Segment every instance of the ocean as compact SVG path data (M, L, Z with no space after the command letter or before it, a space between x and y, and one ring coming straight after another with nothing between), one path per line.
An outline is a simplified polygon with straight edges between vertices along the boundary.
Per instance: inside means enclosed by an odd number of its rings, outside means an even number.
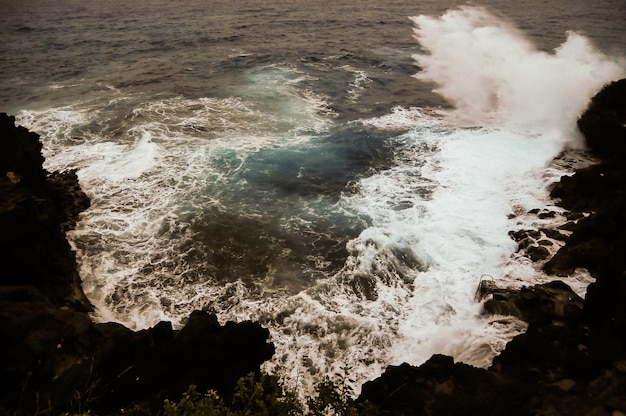
M512 337L526 330L524 323L512 317L484 316L473 296L481 279L494 279L499 285L517 287L553 280L518 250L508 231L556 225L564 218L549 196L550 185L577 167L591 162L574 123L592 96L606 83L626 76L626 3L622 0L533 0L520 2L488 1L361 1L111 0L2 0L0 20L0 110L17 116L17 122L42 135L47 170L75 169L92 203L68 237L76 251L85 292L96 307L94 320L119 322L138 330L167 319L179 328L193 309L211 310L221 322L254 320L269 328L277 353L263 368L306 390L324 377L347 372L354 390L392 364L421 364L434 353L449 354L459 361L486 368ZM581 269L565 281L582 295L591 278Z

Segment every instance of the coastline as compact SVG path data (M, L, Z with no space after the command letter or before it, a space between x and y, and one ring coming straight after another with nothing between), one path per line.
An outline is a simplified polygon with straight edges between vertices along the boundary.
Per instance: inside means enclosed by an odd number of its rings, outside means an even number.
M489 298L484 305L485 313L517 316L529 323L527 331L511 340L487 371L452 361L451 357L436 355L418 368L407 365L390 366L380 378L365 384L358 401L375 403L384 415L409 415L419 408L424 415L458 414L510 415L621 415L626 414L626 400L622 394L626 389L626 261L623 255L626 251L626 167L623 162L626 154L626 78L608 85L593 98L588 109L579 119L578 125L598 163L575 171L572 176L564 176L552 189L551 196L566 212L567 222L558 229L526 230L510 233L524 254L535 261L544 261L543 270L558 279L548 283L520 289L511 289L488 286L481 295ZM583 301L564 281L578 268L586 268L596 280L589 285ZM547 237L564 242L551 258L542 243Z
M218 324L214 315L194 311L185 327L177 332L165 321L145 331L133 332L117 323L96 324L88 316L91 306L82 292L74 255L64 235L74 225L79 212L89 205L74 172L44 172L38 136L14 125L14 117L0 116L0 144L3 148L0 168L2 245L4 256L0 286L0 335L5 341L2 345L0 414L51 414L89 409L96 414L157 414L165 399L178 398L192 383L201 390L216 389L225 398L232 394L236 380L250 372L260 373L260 365L274 353L268 330L253 322ZM518 290L492 288L485 303L485 313L515 315L529 322L527 332L513 339L487 371L455 362L449 357L435 355L419 368L406 365L390 366L382 376L365 384L357 401L374 403L380 415L441 414L626 414L626 400L621 395L626 389L626 267L624 263L626 218L626 170L621 162L626 156L626 79L598 93L579 125L600 162L561 179L551 193L568 212L567 235L558 230L548 231L528 230L512 237L525 246L526 254L544 261L541 241L548 233L565 243L544 266L546 273L562 278L584 266L596 279L582 300L564 283L554 282Z

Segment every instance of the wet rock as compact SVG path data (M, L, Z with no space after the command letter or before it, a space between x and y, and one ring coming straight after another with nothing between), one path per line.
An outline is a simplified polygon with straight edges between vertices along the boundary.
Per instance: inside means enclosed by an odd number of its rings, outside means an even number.
M612 212L620 209L626 201L626 173L622 162L616 161L609 161L578 170L571 176L565 176L552 188L551 197L560 199L560 205L578 214L579 219L583 212L597 212L597 210Z
M544 284L527 287L518 290L493 287L489 292L492 297L484 303L485 312L492 314L509 315L515 316L527 322L554 320L561 320L571 322L579 322L583 314L583 300L568 285L561 281L555 281Z
M509 234L514 241L519 242L528 238L532 239L533 240L539 239L541 237L541 233L537 230L520 230L516 231L510 231Z
M621 157L626 153L626 78L605 86L592 100L587 111L578 119L578 127L585 137L588 145L595 153L606 158Z
M584 215L583 214L579 212L574 212L568 211L565 213L565 217L570 221L574 221L579 219L584 218Z
M548 212L543 212L538 215L539 218L542 219L549 219L554 218L556 217L556 213L553 211L546 211Z
M555 229L542 228L541 230L547 238L549 238L553 240L564 241L566 240L568 236L560 231Z
M544 260L549 257L550 253L548 249L547 249L543 246L539 245L541 246L534 246L528 247L527 252L528 257L533 261L537 261Z

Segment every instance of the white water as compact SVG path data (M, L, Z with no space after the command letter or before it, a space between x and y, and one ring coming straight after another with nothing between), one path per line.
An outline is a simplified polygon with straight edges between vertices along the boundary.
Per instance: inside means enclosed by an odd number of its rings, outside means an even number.
M524 128L543 131L548 128L557 129L563 141L576 140L575 121L585 108L589 99L607 82L618 79L624 74L624 69L614 60L609 59L595 49L588 39L573 32L568 32L567 40L550 54L540 51L513 26L482 8L465 6L448 12L439 18L420 16L412 18L416 26L414 33L416 39L428 53L413 56L424 70L416 75L417 79L433 82L437 85L436 91L452 103L456 109L455 116L462 122L480 126L499 125L517 129Z
M545 188L558 174L545 175L548 163L566 146L579 144L572 123L590 98L605 82L624 76L623 68L594 50L586 39L573 33L553 55L537 51L517 30L481 9L465 7L438 18L422 16L414 18L416 39L426 51L415 58L423 70L416 78L437 84L437 90L456 107L452 112L429 108L394 108L384 117L358 120L363 126L383 131L398 148L394 166L359 181L356 194L347 194L330 207L318 201L305 201L301 211L368 217L372 224L346 245L351 254L342 270L293 295L269 284L278 275L270 269L266 281L253 288L238 281L217 283L198 266L186 262L194 248L193 220L207 207L218 210L232 205L238 192L246 192L246 183L240 174L251 156L262 150L309 146L314 136L332 126L334 116L321 96L300 87L301 75L274 66L251 74L250 83L241 86L241 98L192 100L176 96L142 102L140 97L124 97L112 89L101 101L78 103L70 107L19 113L19 122L44 135L49 169L79 168L79 177L93 203L71 236L78 250L85 290L96 305L98 319L120 321L134 328L143 328L167 318L179 326L192 309L209 308L223 321L254 319L269 327L278 352L266 368L284 371L293 381L310 387L314 380L348 365L357 385L376 376L389 364L420 364L434 353L444 353L471 364L484 367L524 325L513 319L481 317L473 296L481 275L490 274L505 283L528 284L547 279L525 259L514 256L515 246L507 231L528 224L524 218L507 219L510 214L552 205ZM105 111L129 100L139 100L126 115L133 121L103 135L97 126ZM374 282L376 295L367 299L354 293L350 284L360 277ZM359 72L349 93L351 101L367 83ZM263 216L263 212L247 206L241 217Z

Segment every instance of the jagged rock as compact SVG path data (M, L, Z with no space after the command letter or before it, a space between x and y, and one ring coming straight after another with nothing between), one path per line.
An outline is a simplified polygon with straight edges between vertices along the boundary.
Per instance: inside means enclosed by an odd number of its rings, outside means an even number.
M571 322L581 322L583 307L583 300L568 285L561 281L554 281L545 284L526 287L519 290L511 289L501 289L493 286L489 291L492 295L491 299L487 300L484 305L485 311L490 314L511 315L529 322L552 320L561 320Z
M15 118L4 113L0 113L0 147L3 151L0 154L0 183L5 182L13 184L23 183L29 186L42 183L45 178L45 172L42 168L44 159L41 153L42 145L39 140L39 135L30 132L26 129L20 126L15 127Z
M544 234L547 237L551 239L560 241L564 241L566 240L568 236L558 230L554 229L543 228L541 230Z
M570 177L564 177L552 191L553 197L559 198L561 205L570 210L591 213L588 217L581 219L571 228L572 232L566 243L545 266L546 272L557 274L567 273L578 267L585 267L596 277L596 281L588 286L585 302L584 315L593 331L592 348L617 359L626 355L626 168L624 161L626 142L626 78L607 86L594 98L588 110L580 119L578 124L592 150L604 158L599 164L578 171Z
M529 238L533 240L539 239L541 237L541 233L537 230L520 230L516 231L510 231L509 234L514 241L519 242L521 241Z
M551 384L566 377L582 384L599 376L610 363L604 356L593 351L589 348L589 330L580 325L555 325L551 322L545 321L538 321L530 323L525 333L518 336L508 343L504 351L494 359L491 370L506 374L527 382Z
M588 145L594 152L604 157L622 157L626 152L626 78L605 86L592 100L587 111L578 119L578 127L585 137Z
M559 275L569 274L576 268L586 268L596 276L596 281L588 287L586 299L585 313L592 324L600 326L600 322L615 324L619 322L618 327L626 334L626 281L624 274L626 270L626 188L626 167L611 162L608 166L602 165L594 167L593 175L602 183L599 191L588 193L593 187L586 182L590 178L586 173L578 177L579 172L568 179L567 192L560 190L563 204L580 207L581 205L592 214L576 223L572 228L572 233L566 243L543 268L547 273ZM576 191L582 187L581 198L575 198ZM600 172L606 172L603 177ZM626 335L624 341L626 349Z
M626 198L626 173L623 166L623 162L614 161L600 164L577 170L573 176L564 176L552 189L551 196L560 200L560 205L576 213L580 219L581 212L597 212L598 209L611 212L617 210L624 205Z
M543 212L538 215L539 218L541 219L545 219L554 218L556 215L557 214L553 211L546 211L548 212Z
M575 211L575 212L568 211L564 213L564 214L568 221L575 221L579 219L584 218L584 214L580 212ZM563 179L562 177L561 181Z
M381 377L375 380L365 383L357 402L367 401L375 406L377 415L411 416L416 415L548 415L553 414L586 415L597 405L597 401L578 393L579 383L575 383L568 391L563 391L558 379L549 383L539 382L533 378L527 380L514 373L510 375L503 371L479 369L462 363L454 363L451 357L433 355L428 361L418 367L403 364L399 366L389 366Z
M528 247L527 252L528 257L532 260L537 261L544 260L549 257L550 253L548 249L547 250L544 246L538 245L540 246L534 246Z
M42 289L51 302L68 305L90 311L91 306L82 292L78 275L76 271L75 256L65 238L65 231L74 224L80 211L89 206L89 201L78 185L75 172L46 174L42 167L43 158L40 152L39 136L22 127L14 127L14 118L0 112L0 191L0 286L33 285ZM11 172L21 179L12 181L5 172Z
M221 326L214 315L197 311L191 314L188 324L179 331L174 331L169 323L161 322L151 329L138 332L121 332L120 328L109 325L103 327L101 338L118 332L117 342L111 343L109 352L98 352L96 369L101 381L93 387L94 398L89 406L100 414L109 414L137 403L148 403L152 408L151 413L157 413L166 398L178 397L193 384L201 391L214 388L224 397L231 397L237 379L250 372L259 372L259 366L274 354L274 346L268 343L269 331L257 323L247 322L237 323L229 322Z
M515 415L526 415L530 414L519 391L504 380L491 373L460 363L454 363L451 357L440 355L433 355L428 361L419 367L414 367L404 364L397 366L389 366L380 378L364 383L359 401L368 401L377 405L379 414L384 415L455 415L459 414L496 415L508 414Z

